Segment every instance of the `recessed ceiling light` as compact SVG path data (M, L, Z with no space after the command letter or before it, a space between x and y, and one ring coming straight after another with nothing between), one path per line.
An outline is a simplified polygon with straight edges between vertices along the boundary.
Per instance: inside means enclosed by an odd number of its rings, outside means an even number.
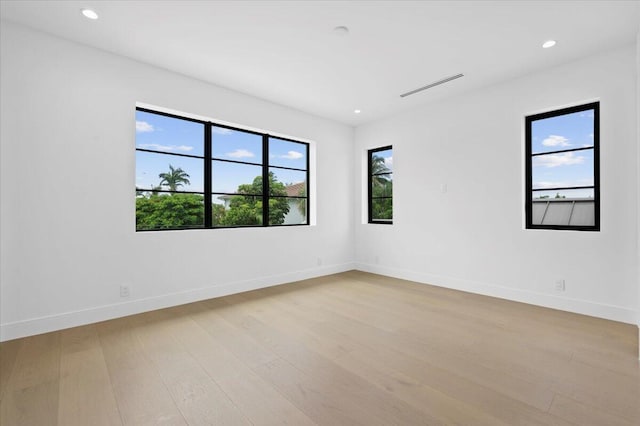
M93 20L97 20L99 16L98 15L94 10L90 9L82 9L81 11L82 15L89 19Z
M361 112L361 110L357 109L355 109L354 112L356 114L360 114Z
M343 36L344 36L348 35L349 31L348 27L344 26L338 26L334 28L333 31L336 35Z
M542 46L544 49L552 47L556 45L556 41L554 40L549 40L545 42L544 42Z

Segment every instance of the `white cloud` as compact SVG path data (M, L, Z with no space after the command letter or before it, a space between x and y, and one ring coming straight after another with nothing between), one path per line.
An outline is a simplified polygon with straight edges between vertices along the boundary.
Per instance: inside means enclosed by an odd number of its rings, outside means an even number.
M189 152L193 150L193 146L179 145L180 146L174 145L164 145L153 143L146 144L141 144L137 145L139 148L173 152L174 151Z
M282 158L292 160L296 160L302 158L304 155L302 153L295 151L288 151L286 155L283 155L279 157Z
M153 126L147 122L143 121L136 121L136 132L141 133L153 132L155 130Z
M549 147L555 147L557 146L564 147L572 145L568 142L568 139L563 136L557 135L549 135L549 137L548 137L542 141L542 145Z
M255 157L255 155L251 152L245 149L236 149L235 151L227 153L224 155L234 158L248 158Z
M385 159L385 164L388 168L392 169L393 163L393 157L388 157L386 158Z
M212 126L212 133L217 134L224 135L228 134L232 132L232 130L226 128L214 126Z
M533 188L536 189L540 189L553 188L571 186L573 186L566 182L543 181L538 181L533 183Z
M562 166L580 164L584 163L585 157L578 155L574 152L566 152L566 153L538 156L534 157L533 164L534 167L541 167L552 168Z

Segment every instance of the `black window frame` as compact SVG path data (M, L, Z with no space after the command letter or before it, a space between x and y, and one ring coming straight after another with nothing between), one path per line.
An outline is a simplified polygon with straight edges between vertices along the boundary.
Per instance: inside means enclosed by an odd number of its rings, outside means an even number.
M375 153L394 149L392 145L367 150L367 172L368 180L367 178L368 192L368 224L384 224L393 225L393 213L391 219L373 219L373 199L391 199L393 205L393 188L391 196L373 196L373 180L374 174L372 168L372 160ZM393 175L393 169L389 173L378 173L374 175Z
M173 156L195 158L200 159L204 162L203 166L204 192L192 191L173 191L163 189L159 190L140 188L136 187L136 192L149 192L195 194L203 194L204 210L204 222L202 227L188 227L141 229L136 228L136 232L216 229L253 228L298 226L309 226L311 222L310 201L310 143L285 137L206 120L202 120L180 115L156 110L144 107L135 107L137 111L203 124L203 156L176 153L135 147L136 151ZM213 209L212 205L213 195L244 195L233 193L212 192L213 160L232 163L257 165L262 167L263 194L257 195L262 197L262 224L255 225L214 226L212 216ZM214 157L212 151L213 135L212 128L216 127L262 136L262 157L260 163L223 159ZM269 224L269 199L274 197L306 199L306 222L293 224ZM270 196L269 179L269 168L292 170L305 172L306 177L305 181L306 187L304 196ZM271 138L303 145L306 151L306 160L305 169L269 165L269 142Z
M600 101L583 104L554 110L525 117L525 229L562 230L585 231L600 231ZM567 225L533 224L533 192L540 191L554 191L593 188L594 194L594 225ZM593 146L535 153L531 152L533 145L532 125L535 121L591 110L593 110ZM593 185L536 189L533 188L533 158L537 156L570 152L586 151L593 150L593 172L594 180Z

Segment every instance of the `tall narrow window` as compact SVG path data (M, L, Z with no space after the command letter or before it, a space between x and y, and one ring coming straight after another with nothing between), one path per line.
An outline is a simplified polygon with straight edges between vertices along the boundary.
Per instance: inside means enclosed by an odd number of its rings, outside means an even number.
M138 108L136 112L136 227L137 231L175 229L247 227L291 225L308 225L309 144L209 122Z
M393 162L392 145L380 148L374 149L368 151L368 222L373 223L392 224L393 218Z
M261 226L263 222L263 135L214 125L211 132L212 159L211 164L212 173L211 178L213 210L212 215L212 226L220 227Z
M268 145L269 152L267 164L269 165L268 170L269 187L268 202L268 219L269 225L291 225L308 223L308 167L309 161L307 145L299 142L280 138L270 137Z
M526 117L526 228L531 229L551 229L600 231L599 186L599 103L597 102L534 115Z

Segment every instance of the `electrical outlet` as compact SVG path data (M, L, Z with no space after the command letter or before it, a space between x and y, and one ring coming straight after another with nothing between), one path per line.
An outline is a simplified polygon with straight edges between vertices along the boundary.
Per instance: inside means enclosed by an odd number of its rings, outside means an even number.
M559 292L564 292L565 290L565 281L564 279L560 279L555 281L555 290Z
M124 297L122 298L129 297L130 295L130 290L129 286L125 285L121 285L120 288L120 297Z

